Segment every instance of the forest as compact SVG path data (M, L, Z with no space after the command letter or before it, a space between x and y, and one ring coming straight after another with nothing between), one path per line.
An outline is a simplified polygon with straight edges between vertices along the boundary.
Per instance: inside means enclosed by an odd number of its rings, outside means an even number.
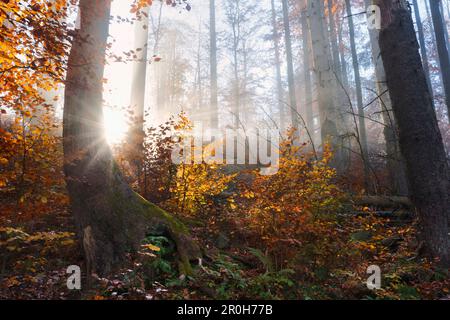
M0 300L450 300L450 0L0 0Z

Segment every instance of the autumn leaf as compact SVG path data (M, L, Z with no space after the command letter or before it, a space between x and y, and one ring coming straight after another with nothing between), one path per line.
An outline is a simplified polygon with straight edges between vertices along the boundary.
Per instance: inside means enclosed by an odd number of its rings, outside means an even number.
M152 244L145 244L143 245L142 246L142 247L151 251L158 252L162 249L161 248L156 246Z

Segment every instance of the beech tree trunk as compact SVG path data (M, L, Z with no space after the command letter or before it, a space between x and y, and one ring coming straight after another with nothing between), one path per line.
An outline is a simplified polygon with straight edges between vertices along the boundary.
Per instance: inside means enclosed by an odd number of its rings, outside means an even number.
M365 114L364 110L361 80L358 57L356 47L354 25L350 1L349 0L345 0L346 10L348 19L349 31L350 44L352 57L352 61L355 79L355 85L357 102L358 120L358 126L359 124L358 133L359 131L358 139L358 143L360 147L361 157L363 162L364 172L364 179L366 191L370 188L370 182L369 184L370 176L367 137L365 119Z
M423 26L421 19L420 12L417 0L413 0L413 6L417 28L418 36L420 47L423 64L424 71L426 76L426 78L430 93L433 97L433 90L431 85L431 81L429 67L429 63L428 56L426 48L426 44L424 35Z
M217 46L216 23L216 17L215 0L210 0L210 95L211 129L218 129L218 86L217 63Z
M432 257L438 257L444 266L450 266L450 247L448 221L448 214L450 210L450 177L448 164L441 135L435 115L422 64L412 19L407 0L377 0L376 4L380 6L382 15L382 27L380 34L379 42L387 79L387 83L391 96L393 107L399 130L399 138L401 151L406 161L407 172L411 193L411 199L418 211L422 230L422 234L425 251Z
M287 65L288 85L289 89L289 96L291 115L292 127L299 130L298 121L298 109L295 88L295 83L293 61L292 45L291 36L289 16L289 5L287 0L282 0L283 12L283 18L285 38L286 51Z
M133 113L133 120L129 130L128 143L128 154L130 161L134 168L137 179L141 192L145 190L143 180L143 165L144 143L145 135L144 126L145 100L148 50L148 44L149 6L143 8L138 21L135 22L134 31L134 50L137 57L133 64L133 73L131 89L131 98L130 100Z
M306 7L301 13L302 36L303 46L303 55L304 77L304 103L305 119L306 125L312 140L311 143L315 143L315 128L313 118L313 111L312 104L313 106L312 95L311 72L311 46L308 28L308 20Z
M383 132L386 145L386 165L390 180L390 187L393 194L404 196L408 195L408 186L406 176L404 161L400 152L395 116L392 110L392 105L390 95L387 87L386 78L383 62L381 58L379 43L379 30L375 29L369 29L370 42L371 44L372 61L375 68L376 83L377 93L384 124ZM365 0L366 7L373 4L374 0Z
M340 58L341 68L340 66L342 77L342 84L345 89L347 89L349 80L348 81L347 64L345 52L345 46L342 33L343 33L342 26L342 21L339 21L337 25L338 33L338 41L341 52L340 53Z
M308 11L308 19L311 38L313 58L313 69L315 73L317 84L317 90L320 118L321 128L322 144L329 142L335 154L333 165L338 168L342 168L342 144L338 132L337 120L339 116L338 112L334 104L333 97L335 90L335 77L332 71L332 60L328 42L325 35L323 20L323 7L320 1L309 0L307 5Z
M429 1L425 0L424 0L427 17L427 21L429 22L430 32L432 33L431 38L431 39L433 46L436 50L437 52L437 46L433 23L430 10ZM440 83L443 87L443 81L441 72L437 72L437 74L439 81L439 85ZM439 58L438 57L435 61L439 67L440 63Z
M329 26L330 41L332 50L333 62L333 68L335 72L337 77L342 78L339 51L337 40L336 28L334 15L333 10L333 0L328 0L327 2L328 6Z
M285 131L286 127L286 116L285 107L283 103L283 92L281 70L281 66L280 47L279 43L280 39L277 27L277 18L275 4L275 0L271 0L271 7L272 29L272 34L274 45L274 51L276 74L276 84L277 90L276 94L278 107L280 115L280 129Z
M435 34L441 72L444 89L445 94L448 113L448 119L450 123L450 58L447 46L447 42L445 36L445 32L442 15L439 4L441 0L429 0L434 29Z
M199 255L197 246L191 241L186 227L161 209L145 200L133 191L125 181L113 158L112 154L103 134L103 124L102 98L105 52L108 34L111 0L81 0L79 4L81 24L74 37L69 59L66 79L63 126L64 148L64 166L68 191L79 237L83 244L88 274L94 272L100 275L105 275L122 266L128 253L134 253L139 249L142 239L148 234L165 234L175 242L178 251L180 271L184 273L190 272L189 260Z

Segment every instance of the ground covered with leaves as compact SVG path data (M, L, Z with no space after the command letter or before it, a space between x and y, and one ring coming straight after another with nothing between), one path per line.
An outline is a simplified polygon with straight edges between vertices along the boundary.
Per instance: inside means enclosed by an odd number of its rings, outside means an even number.
M236 222L236 212L230 212L228 217L213 217L204 221L185 219L203 250L203 259L194 263L194 273L188 276L180 275L176 267L174 243L164 237L149 237L143 241L141 251L130 258L128 266L109 278L100 278L94 275L90 281L83 276L81 292L68 290L66 285L67 277L66 270L69 265L83 265L82 251L75 237L72 219L67 211L50 212L31 222L21 223L2 221L2 225L11 225L0 229L1 274L0 299L239 299L446 299L449 295L450 282L448 272L421 258L416 237L415 218L398 216L393 218L380 217L377 213L369 208L361 208L360 214L338 214L331 218L314 222L318 230L312 230L306 239L292 239L281 242L285 252L281 252L281 245L276 251L280 260L283 255L293 255L282 263L273 258L266 246L261 246L258 235L255 231L245 227L245 222ZM382 289L373 291L366 289L366 268L372 264L379 265L382 271Z

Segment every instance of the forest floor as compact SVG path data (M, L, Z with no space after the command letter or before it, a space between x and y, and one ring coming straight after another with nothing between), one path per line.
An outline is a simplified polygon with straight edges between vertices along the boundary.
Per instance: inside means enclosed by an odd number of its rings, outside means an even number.
M68 210L62 209L43 215L31 222L21 223L5 219L1 221L0 236L1 267L0 274L0 299L136 299L140 300L177 299L449 299L450 281L447 271L436 268L433 264L418 257L415 224L415 217L407 215L385 218L365 207L359 214L351 213L351 219L347 216L339 222L340 231L347 240L347 249L361 258L353 263L349 260L347 266L314 267L310 262L298 262L297 266L283 269L275 267L261 251L250 247L246 228L226 221L219 222L218 232L207 230L202 223L188 221L194 237L203 249L204 255L201 261L195 263L193 275L185 277L178 274L173 259L173 245L165 237L152 237L151 242L156 245L152 252L146 252L130 259L130 265L109 278L94 278L87 287L86 278L82 278L82 290L68 290L66 269L70 265L83 265L82 251L75 238L73 222ZM382 271L382 289L373 291L366 288L366 267L371 264L379 265ZM315 259L320 260L324 255L318 254ZM295 243L285 245L295 247ZM358 266L359 261L366 262ZM339 256L339 251L332 254Z

